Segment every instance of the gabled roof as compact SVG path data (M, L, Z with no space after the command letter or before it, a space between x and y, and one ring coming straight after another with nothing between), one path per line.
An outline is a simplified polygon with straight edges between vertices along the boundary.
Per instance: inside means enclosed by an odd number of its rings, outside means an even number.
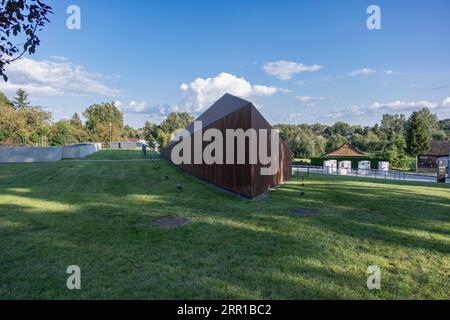
M448 156L450 152L450 140L433 140L430 142L430 146L429 153L426 155L437 156Z
M202 121L202 126L205 127L214 122L234 112L239 110L252 104L252 103L248 101L226 93L224 96L223 96L209 108L196 119L196 121ZM192 134L194 129L194 125L192 122L186 129Z
M335 150L326 154L325 153L325 157L356 157L367 156L366 154L360 151L351 144L347 142Z

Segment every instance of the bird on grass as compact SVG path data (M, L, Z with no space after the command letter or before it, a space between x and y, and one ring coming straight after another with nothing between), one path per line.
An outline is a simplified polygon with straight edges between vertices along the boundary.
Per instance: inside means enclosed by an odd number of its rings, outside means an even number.
M181 184L177 184L176 186L177 190L182 190L182 185Z

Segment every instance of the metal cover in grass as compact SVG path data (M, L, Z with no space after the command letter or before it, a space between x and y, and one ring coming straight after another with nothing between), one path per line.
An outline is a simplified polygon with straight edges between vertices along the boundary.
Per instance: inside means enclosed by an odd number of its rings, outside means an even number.
M320 215L319 211L315 209L305 208L295 208L290 210L289 209L289 213L294 215L307 217L311 217L318 216Z
M156 220L155 221L155 225L156 223L159 227L164 229L171 228L183 225L189 224L190 222L189 220L182 218L164 218Z

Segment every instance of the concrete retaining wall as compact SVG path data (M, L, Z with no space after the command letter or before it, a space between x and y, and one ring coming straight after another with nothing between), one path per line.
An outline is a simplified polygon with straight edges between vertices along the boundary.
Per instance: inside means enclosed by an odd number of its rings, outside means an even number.
M21 147L0 147L0 163L21 163L44 162L54 162L62 160L62 147L42 147L37 148Z
M110 148L113 149L130 149L138 147L142 146L141 145L135 142L112 142Z
M76 159L81 158L98 151L102 148L100 143L87 143L85 144L80 144L61 147L0 147L0 163L12 163L55 162L64 159Z
M85 144L79 144L67 146L63 147L62 154L62 158L65 159L77 159L82 158L86 156L101 150L102 147L100 143L87 143Z

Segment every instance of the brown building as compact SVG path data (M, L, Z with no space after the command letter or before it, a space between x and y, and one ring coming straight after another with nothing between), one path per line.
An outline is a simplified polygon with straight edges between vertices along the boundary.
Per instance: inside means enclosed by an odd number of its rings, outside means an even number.
M368 156L364 153L358 150L358 149L348 142L347 142L335 150L328 153L323 156L328 158L332 157L364 157Z
M447 167L449 166L450 148L450 140L434 140L430 142L430 148L427 154L421 155L418 158L418 167L419 171L426 172L436 172L438 164L437 165L438 160L443 160L447 161Z
M256 164L205 164L202 159L202 164L194 164L194 160L191 159L191 164L182 164L178 166L188 173L210 183L249 198L254 197L281 183L286 180L291 176L291 165L293 158L292 152L286 144L280 137L279 154L279 168L278 173L270 176L262 175L260 169L267 166L261 164L259 157ZM230 129L247 131L249 129L267 129L269 137L273 129L251 102L239 98L228 94L226 94L195 120L202 121L202 131L204 132L209 129L218 129L222 134L224 138L224 148L223 153L225 159L226 156L226 130ZM165 158L171 161L171 156L173 148L180 142L173 142L163 149L162 153ZM249 139L246 139L245 147L246 159L246 163L248 163L249 155ZM187 129L192 136L194 132L194 126L192 123ZM267 149L270 153L271 142L269 138ZM203 142L203 150L211 142ZM193 154L194 146L192 146L192 158L194 158ZM235 145L235 159L237 153ZM259 153L259 144L257 148Z

